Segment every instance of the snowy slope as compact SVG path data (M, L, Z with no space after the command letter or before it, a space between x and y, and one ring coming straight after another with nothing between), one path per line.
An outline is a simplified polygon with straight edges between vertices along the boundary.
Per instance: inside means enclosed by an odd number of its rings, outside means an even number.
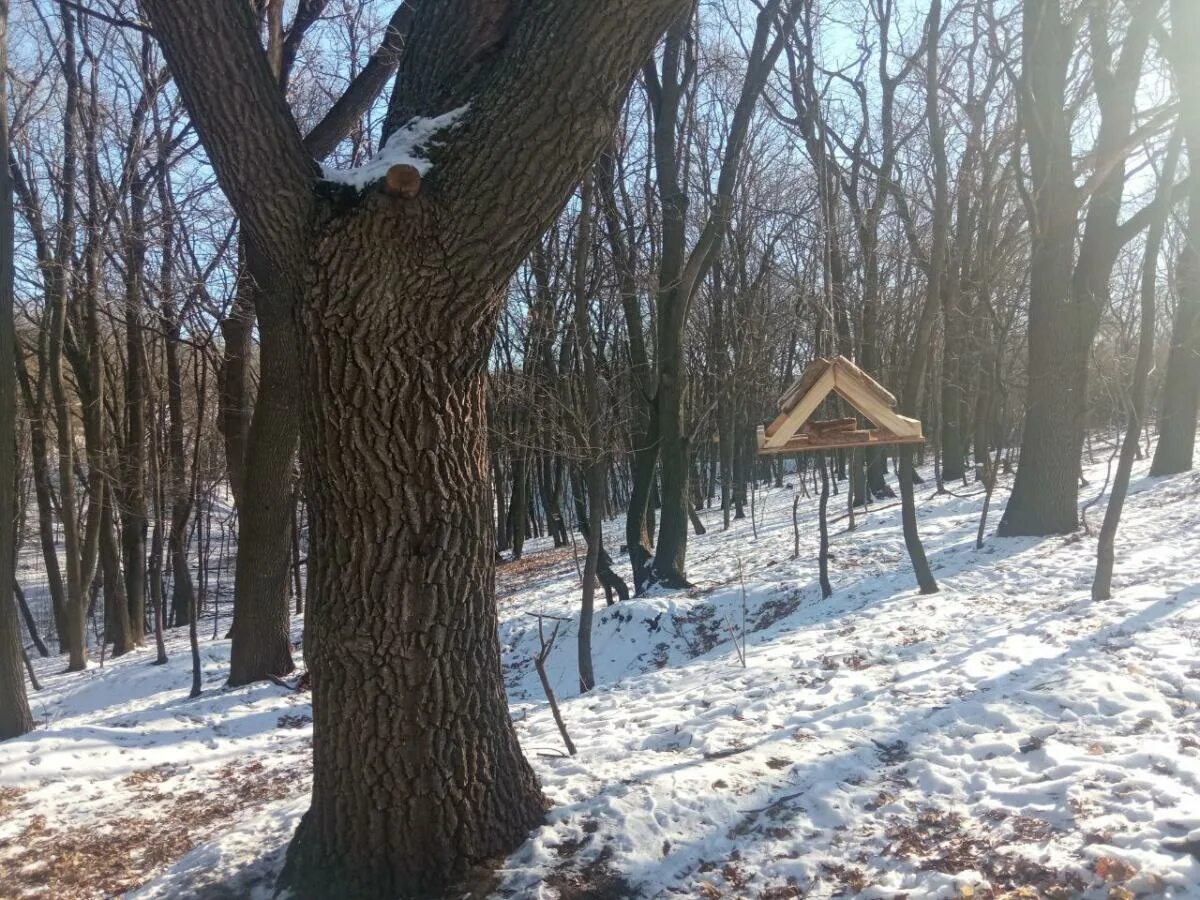
M801 558L792 561L791 489L759 491L757 540L747 518L721 533L718 512L705 515L711 531L690 543L691 592L664 592L599 611L593 642L598 688L577 696L574 637L579 585L572 553L533 542L522 565L501 568L498 587L505 672L518 731L553 805L546 823L506 862L495 897L892 897L989 896L1200 897L1200 582L1191 563L1200 545L1200 474L1150 480L1139 463L1118 541L1115 600L1095 605L1089 599L1095 538L995 539L973 549L981 493L975 485L935 498L929 484L920 493L920 526L942 593L923 597L915 593L893 504L876 507L853 533L833 524L832 598L822 602L816 582L815 500L801 499ZM166 668L151 667L145 654L76 676L52 674L59 664L40 664L46 685L34 708L45 724L28 738L0 744L0 873L4 896L98 896L150 880L134 897L184 897L220 882L235 896L270 896L269 882L306 801L311 728L306 696L272 685L220 690L228 643L206 641L206 694L187 700L189 665L181 635ZM550 675L579 755L567 758L530 661L538 646L536 614L563 618ZM1104 481L1106 465L1089 467L1088 500ZM733 646L744 625L747 647L745 668ZM133 852L114 859L119 834ZM1006 498L1001 490L993 503L993 524ZM611 523L610 546L619 544L620 523ZM831 500L831 515L845 513L841 497ZM1087 514L1098 524L1103 502Z

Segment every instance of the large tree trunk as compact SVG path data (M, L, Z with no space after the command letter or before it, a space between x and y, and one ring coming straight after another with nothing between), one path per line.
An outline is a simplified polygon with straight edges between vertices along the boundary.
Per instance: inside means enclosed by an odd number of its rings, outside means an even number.
M1095 147L1097 182L1090 196L1077 263L1075 249L1079 198L1074 182L1071 126L1065 101L1069 66L1073 55L1074 31L1057 2L1026 0L1023 21L1023 63L1028 84L1018 108L1029 149L1034 220L1030 274L1029 355L1025 425L1016 482L997 532L1002 535L1038 535L1068 533L1077 527L1080 460L1087 422L1088 370L1093 340L1107 299L1111 273L1123 240L1117 222L1121 210L1134 107L1144 56L1160 2L1148 0L1133 9L1117 66L1113 68L1108 5L1098 4L1089 8L1091 55L1104 70L1094 79L1100 117Z
M659 384L656 398L661 472L661 514L653 564L654 581L669 587L681 588L691 586L686 578L686 555L689 521L689 443L686 431L684 402L686 374L682 359L682 345L663 340L663 334L672 328L664 323L661 327L659 350Z
M658 452L658 439L657 418L654 406L639 396L634 388L635 424L633 435L631 494L627 511L625 533L635 591L639 596L650 585L652 556L651 551L654 541L653 509L651 503Z
M1174 317L1159 422L1159 435L1150 471L1154 476L1168 475L1190 470L1193 464L1198 405L1200 401L1200 261L1196 243L1200 238L1200 202L1192 201L1189 205L1189 230L1193 233L1181 252L1178 266L1179 298ZM1199 152L1191 155L1200 162Z
M1200 27L1200 7L1186 0L1172 0L1173 43L1171 57L1181 108L1181 122L1186 136L1189 167L1193 182L1189 191L1187 237L1183 244L1178 263L1179 297L1173 324L1159 425L1159 439L1151 466L1151 475L1168 475L1188 470L1192 468L1200 388L1200 187L1196 183L1196 173L1200 172L1200 58L1190 45Z
M1081 421L1086 405L1087 352L1091 337L1078 334L1084 325L1069 298L1075 247L1076 205L1069 127L1064 106L1066 67L1072 48L1072 33L1062 21L1058 2L1031 0L1024 5L1023 58L1029 89L1019 108L1030 154L1033 203L1038 217L1032 238L1029 317L1029 355L1025 421L1017 479L997 532L1002 535L1068 533L1077 527L1077 500Z
M359 216L362 228L325 240L319 250L314 291L302 308L304 408L302 447L311 525L305 655L314 683L314 797L289 852L285 881L306 896L434 896L463 871L464 864L507 852L542 818L542 797L512 731L501 677L494 590L494 524L486 439L484 366L493 317L467 322L450 313L464 291L460 281L426 281L393 259L370 275L343 264L385 244L391 216ZM480 286L478 308L494 307L492 289ZM395 709L394 715L378 715L381 704Z
M441 896L466 866L510 851L542 817L542 798L513 730L503 692L494 593L494 528L487 455L484 374L507 281L606 141L636 69L668 22L683 14L684 0L616 0L602 5L552 0L526 4L419 4L385 123L385 138L412 117L460 110L460 121L431 152L432 175L424 178L414 198L375 180L363 190L321 183L258 42L251 10L238 0L218 0L202 8L159 0L142 0L223 188L241 217L244 232L299 301L303 468L311 522L306 651L313 686L314 772L312 804L290 846L282 883L300 897Z

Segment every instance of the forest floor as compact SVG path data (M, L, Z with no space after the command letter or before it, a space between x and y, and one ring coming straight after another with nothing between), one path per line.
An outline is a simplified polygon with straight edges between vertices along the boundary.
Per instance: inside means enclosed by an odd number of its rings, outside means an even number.
M575 660L579 583L573 551L531 541L523 562L499 568L498 594L505 673L515 725L552 805L545 824L503 864L491 889L494 897L909 897L1200 897L1200 473L1151 480L1138 463L1119 538L1113 600L1091 603L1094 536L974 540L983 493L977 484L936 496L930 483L919 488L919 524L941 593L916 593L893 500L876 505L848 532L844 518L832 523L831 598L822 601L816 579L815 499L800 500L800 556L792 559L792 488L759 491L755 515L721 531L719 510L702 513L710 531L689 544L690 592L661 592L598 610L593 641L597 688L579 696ZM229 642L203 640L204 694L189 700L190 661L184 632L171 634L169 665L151 667L152 649L66 676L57 658L35 663L44 687L32 700L39 727L26 738L0 743L0 896L9 897L268 897L288 840L307 804L312 732L309 696L270 683L225 691ZM564 619L548 666L577 755L566 756L531 661L539 647L537 614ZM1103 460L1086 468L1085 501L1100 493L1108 466ZM1007 498L1007 480L993 499L991 533ZM831 517L845 516L844 494L830 499ZM1087 512L1094 531L1103 514L1103 499ZM620 523L613 522L609 543L619 545Z

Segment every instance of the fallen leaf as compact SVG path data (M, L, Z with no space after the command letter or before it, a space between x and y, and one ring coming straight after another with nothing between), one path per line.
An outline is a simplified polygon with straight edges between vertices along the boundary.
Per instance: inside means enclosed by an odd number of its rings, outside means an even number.
M1113 857L1105 856L1098 859L1095 866L1096 873L1101 879L1121 882L1129 880L1137 871L1136 867L1127 862Z

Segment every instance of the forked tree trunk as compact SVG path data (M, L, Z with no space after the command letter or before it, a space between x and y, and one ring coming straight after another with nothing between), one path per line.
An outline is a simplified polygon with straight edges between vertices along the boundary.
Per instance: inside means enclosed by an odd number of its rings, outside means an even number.
M433 173L416 198L391 195L378 183L361 192L322 184L266 61L249 7L237 0L216 0L204 6L142 0L223 188L253 238L299 302L303 468L310 514L309 605L305 636L315 709L313 802L289 848L282 884L299 897L439 897L467 866L510 851L543 816L540 790L519 749L504 697L494 596L494 529L488 463L484 374L506 285L542 230L563 206L575 181L607 141L637 66L650 56L658 34L685 11L684 0L610 0L603 5L572 2L419 4L385 123L389 133L412 117L463 109L461 122L432 153Z
M467 309L487 312L473 319L461 314L467 279L431 276L446 270L429 266L409 273L398 254L379 250L397 244L395 216L365 211L318 245L313 291L301 309L303 390L302 453L311 524L305 654L314 685L314 777L312 802L289 851L284 880L303 896L435 896L463 872L463 865L511 850L543 817L542 796L512 730L501 676L494 589L494 523L485 416L485 365L499 284L475 283ZM383 263L372 273L352 264L368 252ZM403 239L402 245L434 245L432 231Z
M1026 413L1017 477L997 533L1004 536L1071 533L1078 524L1078 490L1088 405L1088 369L1092 344L1106 303L1110 278L1122 239L1117 223L1121 210L1134 107L1144 56L1160 3L1150 0L1133 8L1118 61L1113 65L1106 4L1090 7L1091 54L1105 69L1094 85L1100 114L1094 153L1101 173L1089 199L1082 239L1075 253L1079 199L1074 180L1074 163L1066 91L1075 33L1059 2L1026 0L1023 19L1023 63L1028 84L1017 109L1029 149L1034 222L1030 268L1029 343Z
M1064 104L1066 62L1072 52L1072 36L1060 17L1059 4L1040 0L1025 4L1023 58L1030 89L1020 111L1030 154L1033 201L1037 214L1037 228L1032 236L1029 317L1029 370L1021 454L1016 482L997 531L1001 535L1069 533L1077 527L1077 496L1081 440L1076 440L1086 403L1078 375L1081 369L1086 380L1087 354L1080 355L1080 308L1071 304L1069 296L1075 248L1076 206L1069 126Z

